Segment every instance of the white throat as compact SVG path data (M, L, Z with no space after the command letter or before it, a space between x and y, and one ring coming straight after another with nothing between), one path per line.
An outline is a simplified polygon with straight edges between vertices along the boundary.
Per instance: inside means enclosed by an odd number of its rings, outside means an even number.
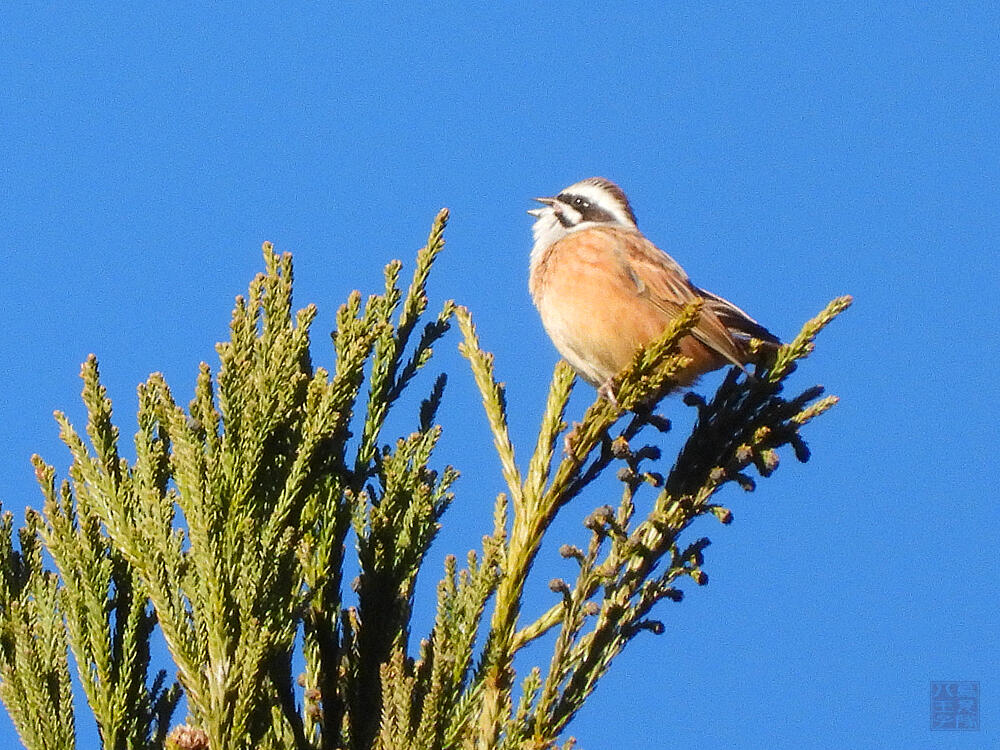
M541 259L547 249L554 244L570 234L600 225L596 222L586 221L577 223L567 227L558 220L555 210L549 207L544 209L532 226L534 242L530 255L530 264L533 268Z

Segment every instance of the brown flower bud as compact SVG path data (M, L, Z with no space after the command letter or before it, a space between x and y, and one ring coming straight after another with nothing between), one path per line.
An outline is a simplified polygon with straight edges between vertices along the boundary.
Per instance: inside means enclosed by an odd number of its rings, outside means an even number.
M209 738L207 734L204 730L184 724L176 726L170 733L166 740L166 747L170 750L208 750L209 746Z

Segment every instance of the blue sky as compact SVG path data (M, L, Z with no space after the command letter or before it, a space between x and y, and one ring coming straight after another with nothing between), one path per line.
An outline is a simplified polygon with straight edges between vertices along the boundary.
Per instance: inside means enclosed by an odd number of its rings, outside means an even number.
M794 376L799 387L824 383L843 403L806 430L815 457L804 467L787 454L780 471L750 496L731 488L723 497L737 516L731 528L704 521L710 584L660 611L667 633L638 639L616 665L570 730L582 747L819 748L861 747L978 748L997 742L1000 648L995 419L1000 237L999 11L992 3L699 4L691 9L664 3L540 5L392 4L331 9L259 3L252 10L179 3L151 10L51 6L0 10L0 225L4 234L0 382L0 500L17 515L41 502L27 458L35 452L66 468L50 412L61 408L81 424L79 363L96 352L124 435L134 431L135 385L160 370L182 400L191 392L198 361L215 362L214 343L225 337L232 300L260 269L263 239L295 254L298 304L318 303L314 358L332 363L326 336L337 306L352 288L375 291L387 259L411 261L439 207L453 210L447 245L432 282L432 295L469 305L507 387L518 454L527 456L556 357L526 293L530 199L597 173L622 184L647 235L686 267L696 283L731 299L785 338L836 294L855 294L857 304L820 338L818 351ZM421 589L429 598L444 555L477 545L502 482L455 332L438 347L437 368L450 372L441 456L464 471ZM929 732L929 680L980 680L983 729L977 733ZM550 601L548 577L563 574L554 544L528 591L539 609ZM607 498L597 493L568 508L559 542L581 535L580 518ZM682 425L691 411L674 397L663 410ZM581 384L571 402L580 415L593 393ZM0 717L0 746L15 740L6 715ZM97 740L82 721L82 747Z

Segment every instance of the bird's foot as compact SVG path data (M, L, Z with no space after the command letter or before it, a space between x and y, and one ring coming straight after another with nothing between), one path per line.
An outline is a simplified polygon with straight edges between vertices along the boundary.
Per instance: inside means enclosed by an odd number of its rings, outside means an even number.
M617 408L621 408L620 407L613 389L614 381L610 378L602 384L598 389L598 395L604 398Z
M563 451L565 455L571 455L574 442L575 442L578 436L580 426L581 426L579 422L574 422L571 430L564 435L563 442Z

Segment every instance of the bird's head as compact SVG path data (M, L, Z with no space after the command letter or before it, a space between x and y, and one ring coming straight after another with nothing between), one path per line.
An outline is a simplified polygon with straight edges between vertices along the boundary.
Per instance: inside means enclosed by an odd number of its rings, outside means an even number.
M568 186L553 197L535 198L543 206L527 211L537 219L533 226L535 245L532 256L573 232L596 226L615 226L637 231L635 216L624 192L613 182L601 177L592 177Z

